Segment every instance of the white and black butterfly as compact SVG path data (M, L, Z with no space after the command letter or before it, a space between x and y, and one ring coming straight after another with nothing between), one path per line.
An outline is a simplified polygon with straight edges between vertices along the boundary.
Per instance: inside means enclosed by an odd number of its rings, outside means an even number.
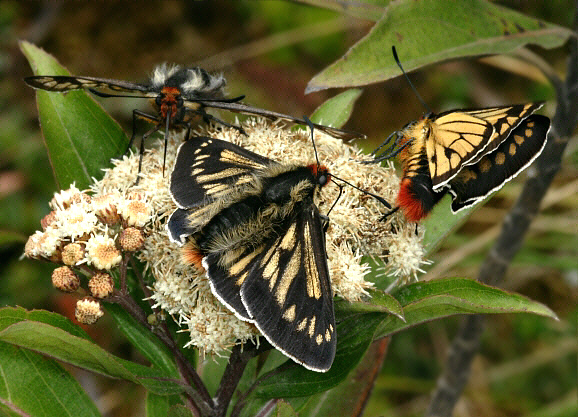
M180 146L171 179L171 195L179 208L170 217L167 226L170 238L182 246L182 257L184 262L205 270L215 296L241 319L255 324L270 343L286 355L311 370L322 372L327 371L333 363L336 347L336 331L333 307L333 295L330 281L325 244L324 222L314 202L314 195L330 181L331 176L325 167L315 163L307 165L287 165L276 162L228 142L208 137L199 137L184 143Z
M133 130L127 151L133 144L136 132L136 120L140 118L154 124L153 128L144 134L141 144L141 160L139 164L139 173L141 169L143 144L146 138L163 127L165 128L165 151L169 130L187 129L185 140L188 139L191 127L191 119L197 115L207 122L213 121L243 131L241 127L231 125L205 112L210 108L229 110L233 112L264 117L271 120L281 120L301 125L306 124L303 119L247 105L240 102L244 97L226 98L224 91L226 80L222 75L213 75L198 67L186 68L175 65L162 64L156 67L149 81L145 83L135 83L120 80L80 76L61 76L39 75L25 78L25 82L33 88L56 92L64 92L72 90L86 89L101 97L142 97L150 99L157 114L151 114L135 109L133 113ZM346 140L363 137L364 135L323 125L313 124L314 127L332 136ZM127 96L103 92L99 90L108 90L116 92L137 93Z

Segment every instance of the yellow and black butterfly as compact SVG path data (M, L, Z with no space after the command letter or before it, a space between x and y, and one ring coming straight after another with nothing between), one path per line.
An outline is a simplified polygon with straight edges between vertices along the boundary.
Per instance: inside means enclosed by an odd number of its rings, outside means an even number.
M225 141L207 137L199 137L181 144L171 178L171 195L179 208L170 217L167 227L170 238L182 246L183 260L205 270L214 295L240 319L254 323L270 343L290 358L311 370L325 372L331 367L335 356L336 334L332 291L329 274L325 244L324 222L314 202L314 195L332 179L327 169L317 163L306 165L284 165Z
M533 103L476 109L454 110L435 115L431 112L418 121L410 122L399 131L395 132L379 147L373 153L376 162L395 156L402 162L403 174L395 210L401 209L409 221L419 221L429 213L437 202L448 192L453 196L452 211L456 212L474 204L501 187L529 165L541 152L545 145L550 122L548 117L533 114L544 102ZM394 48L392 48L394 58L406 77ZM381 155L375 156L383 146L390 146ZM418 98L423 101L407 77Z
M428 115L418 121L411 122L395 134L395 152L402 164L403 174L396 204L410 221L418 221L427 215L438 201L448 192L453 196L452 211L456 212L474 204L501 187L529 165L541 152L545 144L550 122L548 117L531 114L543 104L541 102L481 109L449 111L438 115ZM377 161L385 159L388 155L376 156Z
M154 124L154 128L145 133L141 145L141 159L138 166L140 172L144 147L143 143L146 138L165 126L165 153L169 129L179 130L186 129L185 140L189 137L192 117L199 116L206 122L214 121L229 127L233 127L244 133L241 127L231 125L207 113L206 108L222 109L234 112L264 117L271 120L280 120L302 125L306 124L303 119L250 106L239 102L244 96L229 99L225 97L226 79L221 75L213 75L198 67L186 68L175 65L162 64L156 67L149 81L145 83L134 83L120 80L80 76L54 76L46 75L26 77L25 82L33 88L56 92L64 92L72 90L85 89L100 97L142 97L150 99L157 114L145 113L137 109L133 110L133 130L127 151L132 145L135 138L137 117ZM332 136L346 140L363 137L364 135L323 125L313 124L316 128ZM137 93L129 96L106 93L98 90L108 90L116 92Z

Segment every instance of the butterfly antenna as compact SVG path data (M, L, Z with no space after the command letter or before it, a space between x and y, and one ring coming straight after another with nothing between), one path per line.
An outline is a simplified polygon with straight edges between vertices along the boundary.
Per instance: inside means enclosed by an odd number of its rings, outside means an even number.
M384 198L368 191L356 186L349 182L332 174L331 175L331 179L336 179L354 188L363 193L371 196L377 200L386 207L386 208L391 209L392 207Z
M402 72L409 84L418 99L427 111L428 113L432 113L432 111L431 110L427 104L423 99L413 84L402 66L397 54L395 46L392 46L392 53L395 61L398 66Z
M164 178L165 171L165 167L167 151L168 139L170 123L170 114L171 113L167 114L166 123L164 143L164 147L163 166L163 176Z
M339 193L337 197L327 213L326 214L325 216L329 216L330 213L336 205L340 198L342 194L343 190L343 186L340 184L335 183L339 188Z
M311 131L311 138L313 146L317 164L319 168L320 164L317 151L316 146L314 139L314 124L307 116L303 116L303 118L306 124L307 124Z

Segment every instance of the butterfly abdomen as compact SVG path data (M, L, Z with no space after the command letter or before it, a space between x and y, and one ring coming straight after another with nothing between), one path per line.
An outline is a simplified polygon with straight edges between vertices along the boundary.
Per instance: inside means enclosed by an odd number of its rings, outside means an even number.
M429 214L429 213L444 194L443 192L434 192L426 161L425 164L420 164L419 168L405 173L401 181L400 188L397 199L397 204L401 209L409 221L417 222Z

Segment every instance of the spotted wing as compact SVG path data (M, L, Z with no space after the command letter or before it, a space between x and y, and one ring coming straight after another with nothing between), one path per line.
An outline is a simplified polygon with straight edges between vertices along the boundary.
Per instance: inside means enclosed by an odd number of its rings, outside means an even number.
M453 111L438 115L433 121L429 135L426 139L425 147L434 190L438 190L456 175L462 167L475 158L488 144L493 134L494 129L491 123L462 111Z
M537 110L543 106L544 102L531 103L472 110L465 111L467 114L484 120L490 123L494 128L494 133L484 150L469 164L475 164L485 155L493 151L505 140L509 137L511 132L525 119Z
M234 279L242 280L240 290L242 302L251 318L270 343L286 355L307 368L318 371L325 371L329 369L335 356L336 339L333 306L333 298L329 276L325 243L325 237L319 213L316 207L312 204L308 207L301 207L291 218L287 219L278 235L253 252L249 252L229 268Z
M263 117L273 121L280 120L295 124L304 125L309 126L305 120L288 115L267 110L247 105L242 103L213 100L206 101L191 101L185 102L185 106L193 110L197 110L199 103L208 108L216 108L249 115ZM333 137L344 140L361 139L365 139L365 135L356 132L344 130L328 126L312 123L315 128Z
M472 205L497 190L523 170L539 155L545 145L550 123L549 118L539 115L531 115L521 122L501 144L492 152L486 155L475 164L467 166L449 183L449 190L453 197L452 211L456 212Z
M232 143L208 137L194 137L180 145L171 179L170 192L177 205L182 208L189 208L201 205L209 199L214 200L230 192L232 187L241 186L254 180L252 174L267 167L278 163L267 158L254 153Z
M56 92L63 92L72 90L87 89L105 89L114 91L148 93L150 88L145 85L119 80L92 77L76 76L31 76L24 79L27 84L33 88Z

